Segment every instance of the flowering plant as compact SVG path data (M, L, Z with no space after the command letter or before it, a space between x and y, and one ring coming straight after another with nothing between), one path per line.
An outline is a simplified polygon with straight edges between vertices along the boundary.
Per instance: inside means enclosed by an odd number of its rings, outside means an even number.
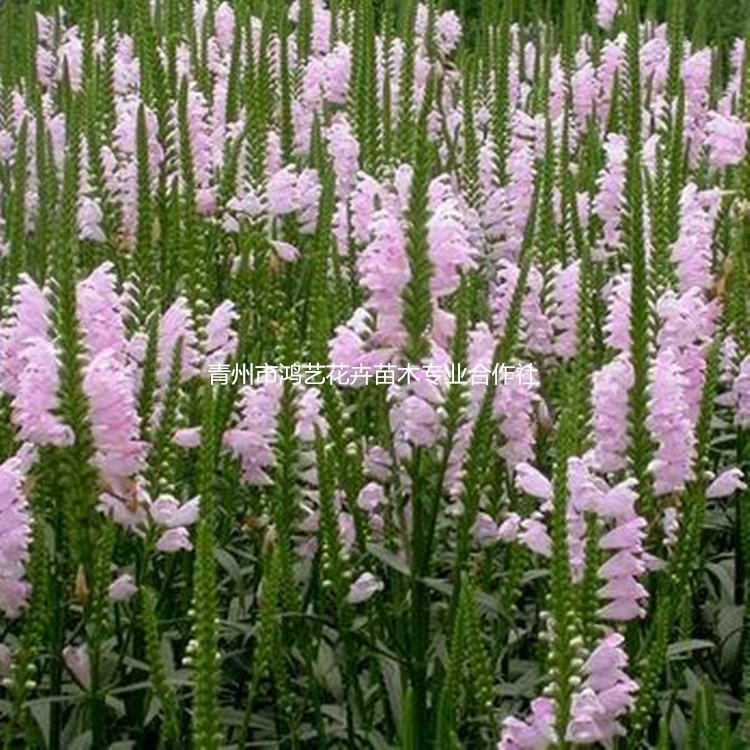
M667 21L642 16L636 0L564 1L559 25L536 3L481 3L481 23L470 29L456 12L429 2L148 0L25 4L7 1L0 6L0 722L5 747L252 747L557 748L744 747L750 740L750 515L750 334L747 249L750 242L750 64L744 39L735 39L729 59L702 42L708 3L700 0L694 35L687 35L686 0L669 1ZM249 380L235 363L265 363ZM308 381L307 370L339 374Z

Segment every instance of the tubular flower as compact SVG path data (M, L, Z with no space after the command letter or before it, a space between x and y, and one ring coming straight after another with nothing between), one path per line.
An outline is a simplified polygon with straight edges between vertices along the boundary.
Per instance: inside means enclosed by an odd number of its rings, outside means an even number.
M192 545L187 527L193 525L199 518L200 498L196 497L181 504L176 498L170 495L160 495L147 509L153 522L163 529L161 534L156 543L157 552L171 553L181 550L192 550Z
M347 597L347 601L351 604L358 604L366 601L376 594L384 589L384 585L382 581L369 572L365 572L358 577L356 581L351 584Z
M64 648L62 654L65 665L74 677L81 687L87 690L91 688L91 665L87 645L85 644L75 647L71 645Z

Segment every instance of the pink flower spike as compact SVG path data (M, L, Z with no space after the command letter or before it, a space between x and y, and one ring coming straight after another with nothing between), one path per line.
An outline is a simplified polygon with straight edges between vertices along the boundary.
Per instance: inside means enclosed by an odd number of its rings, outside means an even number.
M31 591L30 585L24 580L26 563L28 559L32 520L29 512L24 485L26 474L37 454L27 444L14 456L0 464L0 610L10 619L17 617L26 604Z
M598 0L596 18L597 24L603 29L608 30L612 28L618 10L619 0Z
M739 118L732 115L723 115L712 111L705 127L708 134L705 143L709 150L709 163L717 169L738 164L745 158L747 138L747 125Z

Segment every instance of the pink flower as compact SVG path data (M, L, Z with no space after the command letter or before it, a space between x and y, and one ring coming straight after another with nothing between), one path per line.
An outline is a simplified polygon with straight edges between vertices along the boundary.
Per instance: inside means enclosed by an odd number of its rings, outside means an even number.
M649 413L646 424L657 447L649 469L654 477L654 493L658 496L682 490L688 480L693 478L692 466L695 443L695 435L689 416L689 406L685 397L685 390L688 384L677 363L674 351L670 348L663 348L657 355L650 372L649 397Z
M201 437L201 427L194 427L192 428L186 428L178 429L174 434L172 440L173 443L185 449L192 449L197 447L200 445Z
M677 241L673 244L671 253L672 259L675 264L680 284L680 291L685 292L694 287L704 290L708 289L714 284L711 272L712 258L711 248L715 226L720 206L721 195L718 189L699 191L694 182L689 182L683 189L680 201L680 229Z
M72 89L76 92L80 90L82 75L83 45L78 33L78 27L72 27L64 31L62 44L58 47L58 63L55 77L59 82L63 77L64 71L67 70Z
M606 343L609 347L626 353L630 347L630 313L631 279L630 271L613 277L609 288L608 301L608 311L605 323Z
M148 445L140 440L140 421L138 416L135 390L132 378L123 364L117 361L112 350L104 350L96 356L84 370L83 389L89 401L89 417L95 450L94 462L99 471L101 479L108 491L117 494L125 494L131 478L143 469Z
M595 214L604 222L601 244L596 251L596 260L602 260L609 252L618 248L621 242L620 233L626 174L626 136L614 133L609 133L605 142L606 162L606 167L599 175L597 179L597 186L599 190L594 199L593 206Z
M485 547L499 541L498 530L498 526L488 514L482 512L478 514L473 527L473 535L475 543L481 547Z
M27 473L37 456L28 444L14 456L0 464L0 608L8 618L16 618L26 604L30 591L30 585L24 580L25 566L28 560L32 521L27 502L24 484Z
M197 208L203 214L211 212L214 207L209 196L215 162L212 127L209 106L205 96L198 88L195 82L191 80L187 94L187 128L197 190Z
M354 179L358 169L360 147L350 125L346 119L338 119L332 123L327 132L328 150L331 157L333 170L336 177L336 195L344 200L349 196L354 185Z
M739 490L743 490L747 489L747 485L743 481L743 473L741 469L737 468L731 468L723 472L711 482L706 492L706 497L710 499L727 497Z
M714 167L720 169L727 166L733 166L742 162L746 154L747 126L741 119L733 115L724 115L712 112L706 125L707 136L705 143L709 150L709 163Z
M625 468L628 443L628 432L629 394L634 382L634 375L632 366L627 355L622 354L593 375L592 399L594 436L595 442L593 453L594 460L598 469L603 472L615 472Z
M289 243L278 241L271 241L271 244L277 255L282 261L289 263L294 262L299 257L299 253L298 249Z
M101 224L103 217L103 213L98 202L84 196L81 201L77 214L77 220L80 240L88 240L97 243L102 243L106 241L106 237L102 229Z
M240 460L244 480L250 484L259 485L266 485L272 482L266 471L276 463L273 448L276 438L277 418L280 408L281 395L283 387L280 382L269 382L259 386L242 388L241 393L240 419L237 426L224 432L223 444Z
M552 354L552 340L553 336L552 325L543 305L543 297L545 285L543 274L536 268L532 266L529 271L527 284L528 290L522 305L522 319L524 326L524 340L526 348L529 352L545 355Z
M501 739L497 746L497 750L543 750L557 742L557 736L555 730L555 706L553 700L546 698L538 698L531 702L531 715L525 722L512 717L504 718Z
M14 290L13 303L8 315L0 326L0 390L12 396L16 394L21 374L25 366L23 353L30 339L41 338L46 340L49 330L50 305L43 292L29 276L22 274L18 284Z
M750 427L750 354L744 358L740 364L738 373L733 385L732 391L733 399L736 405L735 418L735 423L741 427Z
M597 7L596 20L598 25L607 31L612 28L618 10L619 0L597 0Z
M668 507L664 509L662 525L665 539L664 541L666 548L672 548L677 543L680 524L677 509L673 507Z
M347 597L347 601L351 604L358 604L366 601L376 594L384 589L384 583L368 571L359 576L355 582L351 584Z
M393 386L391 393L395 398L395 402L390 411L389 416L390 425L393 432L395 441L412 445L418 447L428 447L434 445L439 437L440 429L440 419L434 406L424 399L410 393L412 387L404 388Z
M403 226L398 218L385 211L380 211L374 218L372 226L373 238L357 259L357 270L360 276L360 282L369 292L367 302L368 307L377 314L377 339L379 344L399 345L404 337L401 318L402 294L410 279L411 274L406 249L406 239Z
M64 648L62 653L65 664L80 686L87 690L91 688L91 669L87 646L88 645L84 644L78 647L68 646Z
M687 406L687 414L691 424L695 424L699 415L706 365L706 355L708 347L713 338L717 323L719 307L715 302L707 303L703 294L696 286L679 296L670 291L662 295L657 304L657 311L661 324L656 344L661 348L668 347L674 351L676 363L684 379L683 395Z
M354 239L363 244L371 241L372 223L378 204L383 198L383 189L380 183L372 177L361 172L356 179L355 185L350 197L350 212L352 232Z
M515 541L518 537L521 524L521 520L517 513L510 513L504 521L499 526L497 532L497 536L500 541L506 542Z
M586 661L583 668L586 678L580 690L572 696L570 720L566 732L566 741L582 744L602 743L608 745L616 736L624 734L624 729L617 720L634 705L633 693L638 690L638 686L624 671L628 664L628 658L622 647L625 638L618 633L611 633L602 639Z
M631 478L624 481L612 488L606 491L600 500L596 510L599 516L606 519L614 519L619 521L627 520L635 515L635 503L638 496L634 489L637 485L636 480Z
M228 2L224 1L216 8L214 21L216 32L216 36L222 49L225 54L231 50L233 44L234 38L235 15L231 6Z
M323 60L325 68L324 89L327 100L334 104L344 104L347 98L351 71L351 50L347 44L339 42L329 54Z
M502 259L498 262L496 278L491 287L490 298L490 304L493 315L492 321L495 328L499 332L504 331L513 296L520 274L520 269L512 260Z
M181 347L180 370L180 381L186 381L198 374L199 370L200 355L198 349L198 342L191 311L185 298L181 296L171 305L163 315L159 325L159 334L157 356L157 376L162 387L168 384L172 369L175 350L179 342Z
M504 441L500 452L510 468L533 459L535 438L534 409L540 398L537 392L538 386L524 382L519 378L514 378L507 383L499 386L493 404L493 414L499 421L499 429Z
M267 184L266 191L267 209L272 216L281 216L295 212L299 205L299 195L297 187L297 175L293 167L288 166L272 175Z
M553 295L554 301L551 322L556 337L553 346L554 352L564 360L570 359L576 353L577 340L578 298L579 292L580 262L578 261L558 270L553 285Z
M515 481L516 486L523 492L534 497L547 501L551 501L553 494L553 488L551 483L543 474L533 467L526 463L521 463L515 467L516 476Z
M594 66L590 60L586 60L575 72L572 77L573 101L573 107L577 120L583 127L594 113L599 95Z
M452 190L442 178L438 178L429 185L431 215L427 224L427 238L433 269L430 286L434 301L438 300L454 292L458 287L461 272L474 267L477 250L471 245L466 219Z
M295 431L295 435L304 441L313 442L318 434L324 439L328 433L328 425L323 413L323 408L320 391L312 386L304 389L298 399Z
M156 544L156 548L159 552L172 553L182 550L191 551L193 546L190 540L188 530L181 526L168 529L161 535Z
M57 349L47 338L37 337L27 341L27 346L22 354L23 370L19 378L17 390L12 403L13 421L19 428L19 438L41 446L52 445L60 447L71 445L74 439L72 430L55 415L59 404L58 394L59 384L59 362Z
M206 355L203 372L208 373L213 366L224 363L236 353L238 340L232 325L239 317L235 310L233 302L228 300L221 303L213 312L206 325L204 349Z
M77 315L86 351L90 360L106 349L111 349L118 359L124 354L127 343L121 300L116 291L116 278L113 265L107 262L99 266L85 279L77 284Z
M149 513L154 522L169 529L192 525L198 520L200 503L199 498L195 497L181 505L177 499L170 495L165 494L158 497L150 506Z
M131 575L127 573L120 576L111 583L108 589L109 597L111 601L120 603L129 601L134 596L137 591L137 587Z
M453 9L440 14L437 18L435 24L435 29L437 37L437 46L439 51L444 55L449 55L457 46L462 34L462 28L460 19Z
M518 536L518 540L526 546L533 552L547 558L551 557L552 553L552 541L547 531L546 527L540 520L532 517L521 522L522 531Z

